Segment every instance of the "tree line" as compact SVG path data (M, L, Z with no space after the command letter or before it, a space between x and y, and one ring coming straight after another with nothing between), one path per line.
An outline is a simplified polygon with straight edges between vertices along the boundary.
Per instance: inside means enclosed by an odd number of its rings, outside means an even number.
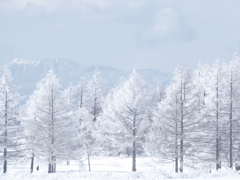
M193 70L185 66L178 65L170 82L166 87L160 83L155 87L151 86L141 78L135 69L127 79L122 78L117 86L107 91L106 86L100 72L96 70L91 80L81 79L76 86L70 85L63 91L58 79L51 69L46 77L37 83L35 90L24 105L17 106L21 97L17 94L11 84L12 79L10 70L5 69L0 82L0 114L1 120L0 124L1 144L0 155L3 162L3 173L7 173L7 163L21 158L29 159L31 174L33 170L35 159L43 159L48 161L48 173L56 173L57 161L66 161L67 165L72 160L79 160L86 156L89 172L91 168L91 156L95 155L108 156L117 156L124 154L132 157L132 171L136 171L137 156L146 155L156 158L161 162L168 163L174 163L174 172L183 172L185 167L191 167L201 164L214 165L216 170L221 169L222 166L240 169L240 63L238 56L234 54L232 60L228 63L222 63L218 60L211 64L199 64L197 69Z

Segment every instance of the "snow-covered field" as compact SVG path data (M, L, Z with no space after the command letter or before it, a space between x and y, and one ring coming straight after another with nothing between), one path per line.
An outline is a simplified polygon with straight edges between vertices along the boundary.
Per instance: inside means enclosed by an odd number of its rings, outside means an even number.
M187 173L179 173L177 174L173 172L173 165L169 164L168 166L164 165L154 162L151 158L143 157L137 159L137 172L131 172L131 158L119 157L93 157L91 163L91 172L88 172L87 160L83 162L71 161L70 165L66 165L66 162L58 162L57 167L57 174L47 174L47 163L45 162L40 163L40 170L36 172L36 166L32 175L29 173L30 161L18 163L17 164L11 163L8 167L8 174L0 174L0 179L9 180L21 180L30 179L39 180L37 179L58 180L83 179L106 180L114 179L121 180L134 179L149 180L172 179L194 179L198 180L207 179L216 179L225 180L240 179L240 176L238 172L231 170L221 170L217 172L208 173L207 170L192 170Z

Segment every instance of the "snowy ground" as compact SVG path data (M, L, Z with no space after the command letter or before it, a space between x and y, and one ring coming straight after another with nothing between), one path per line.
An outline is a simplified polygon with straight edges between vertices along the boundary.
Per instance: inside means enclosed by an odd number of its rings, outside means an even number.
M41 179L54 180L87 179L91 180L106 180L115 179L120 180L131 179L150 180L173 179L190 179L203 180L210 179L223 180L227 180L240 179L240 176L238 172L229 170L220 170L219 172L215 172L209 173L202 169L197 171L192 170L187 173L173 173L173 165L161 165L155 162L150 158L143 157L137 159L137 172L131 172L131 158L117 157L96 157L92 159L91 172L88 172L87 161L84 161L83 164L79 162L75 161L71 161L67 167L66 162L58 162L57 167L57 174L47 174L47 163L45 162L40 163L40 170L36 171L32 174L29 173L30 161L18 163L10 163L7 174L0 174L0 179L9 180L17 180L32 179L37 180Z

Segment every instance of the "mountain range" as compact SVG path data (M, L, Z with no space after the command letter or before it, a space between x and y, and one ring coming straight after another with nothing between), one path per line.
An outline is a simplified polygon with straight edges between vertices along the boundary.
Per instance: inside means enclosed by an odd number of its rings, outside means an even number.
M95 65L88 67L83 66L75 62L71 61L67 59L46 59L39 61L32 61L21 59L15 59L10 62L0 67L1 73L4 67L10 69L13 77L13 84L20 95L26 97L32 93L36 87L36 83L45 77L50 69L52 69L58 78L63 88L67 87L71 83L75 86L79 81L82 76L87 80L91 79L93 75L96 68L100 71L102 76L106 83L106 88L109 89L115 86L119 81L121 77L127 78L130 75L131 71L127 71L121 70L108 66L97 66ZM139 69L138 72L142 78L150 84L154 86L160 82L164 84L167 84L172 76L172 74L163 72L159 70L153 69Z

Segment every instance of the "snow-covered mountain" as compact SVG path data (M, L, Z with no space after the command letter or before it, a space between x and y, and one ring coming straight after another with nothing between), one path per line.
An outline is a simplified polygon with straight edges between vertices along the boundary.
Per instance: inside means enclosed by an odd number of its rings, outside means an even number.
M108 89L115 86L119 81L121 77L127 77L132 71L127 71L119 70L109 66L92 66L88 67L82 66L75 62L71 61L67 59L45 59L41 61L31 61L20 59L16 59L1 67L2 70L5 66L11 70L14 81L13 83L19 93L23 96L27 96L32 93L36 86L36 83L40 81L41 79L45 77L49 70L52 69L59 79L61 84L63 88L67 87L71 82L73 85L77 84L81 77L85 77L87 80L92 78L92 76L96 68L101 72L104 79L105 79L106 83ZM165 73L158 70L150 69L140 69L138 71L142 78L146 80L149 84L156 85L158 81L166 84L172 76L170 73Z

